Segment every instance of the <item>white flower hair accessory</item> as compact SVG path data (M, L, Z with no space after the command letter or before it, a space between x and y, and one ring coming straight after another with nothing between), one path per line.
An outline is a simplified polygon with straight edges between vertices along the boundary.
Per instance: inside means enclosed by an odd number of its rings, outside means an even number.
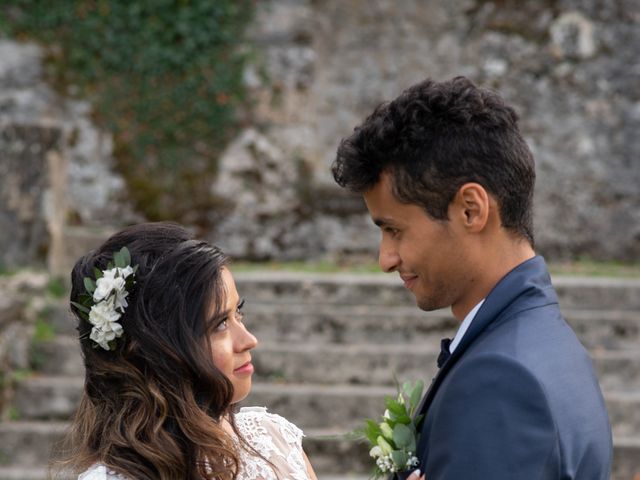
M117 341L123 334L123 327L118 321L128 305L127 299L129 292L135 281L135 276L138 266L131 266L131 257L127 248L123 247L120 251L114 253L114 263L109 262L106 270L100 270L94 267L95 281L89 277L84 277L84 285L87 291L79 296L79 302L71 302L78 310L80 315L93 326L89 337L94 343L94 348L100 347L108 351L115 350Z

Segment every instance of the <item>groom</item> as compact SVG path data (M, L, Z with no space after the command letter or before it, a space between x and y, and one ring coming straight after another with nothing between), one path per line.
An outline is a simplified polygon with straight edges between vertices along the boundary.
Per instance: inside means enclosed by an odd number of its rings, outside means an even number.
M339 147L332 172L337 183L363 196L373 221L381 230L379 262L384 272L397 272L423 311L449 307L461 324L453 340L443 340L438 372L422 403L421 412L425 414L418 446L419 467L429 480L609 480L612 457L611 430L603 398L588 354L561 315L544 259L533 252L532 204L535 176L533 156L518 129L516 113L494 92L477 87L464 77L440 83L428 80L411 87L392 102L380 105Z

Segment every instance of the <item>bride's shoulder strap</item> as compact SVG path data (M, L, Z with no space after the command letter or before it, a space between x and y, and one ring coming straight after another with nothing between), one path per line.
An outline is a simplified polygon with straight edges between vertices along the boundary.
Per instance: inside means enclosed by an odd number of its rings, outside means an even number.
M264 407L245 407L240 409L236 417L241 423L251 423L256 426L258 425L265 429L269 434L275 437L281 437L288 445L300 445L304 432L294 424L278 414L271 413Z
M78 480L127 480L127 478L119 474L112 470L109 470L105 465L96 464L83 473L78 476Z

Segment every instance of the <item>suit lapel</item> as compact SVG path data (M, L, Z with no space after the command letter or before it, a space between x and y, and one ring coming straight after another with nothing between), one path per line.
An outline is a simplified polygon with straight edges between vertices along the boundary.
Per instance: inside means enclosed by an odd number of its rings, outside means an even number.
M538 304L557 302L557 297L551 287L551 283L544 260L541 256L536 256L519 265L510 272L493 288L480 308L461 341L455 350L439 370L423 398L416 414L425 414L444 378L469 346L495 321L504 316L505 312L509 312L516 302L518 308L527 308L528 301L525 305L515 300L524 297L529 297Z

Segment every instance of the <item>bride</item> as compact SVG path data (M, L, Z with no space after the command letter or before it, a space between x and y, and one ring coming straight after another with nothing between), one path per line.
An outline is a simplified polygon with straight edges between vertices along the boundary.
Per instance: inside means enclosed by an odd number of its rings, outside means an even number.
M132 226L114 235L101 246L80 259L72 271L71 309L76 317L86 372L83 394L64 445L67 458L59 468L79 474L79 480L164 479L316 480L316 476L301 446L302 431L287 420L262 408L244 408L235 413L235 406L249 394L253 370L251 352L258 342L243 324L242 305L226 257L219 249L203 241L196 240L182 227L167 222Z

